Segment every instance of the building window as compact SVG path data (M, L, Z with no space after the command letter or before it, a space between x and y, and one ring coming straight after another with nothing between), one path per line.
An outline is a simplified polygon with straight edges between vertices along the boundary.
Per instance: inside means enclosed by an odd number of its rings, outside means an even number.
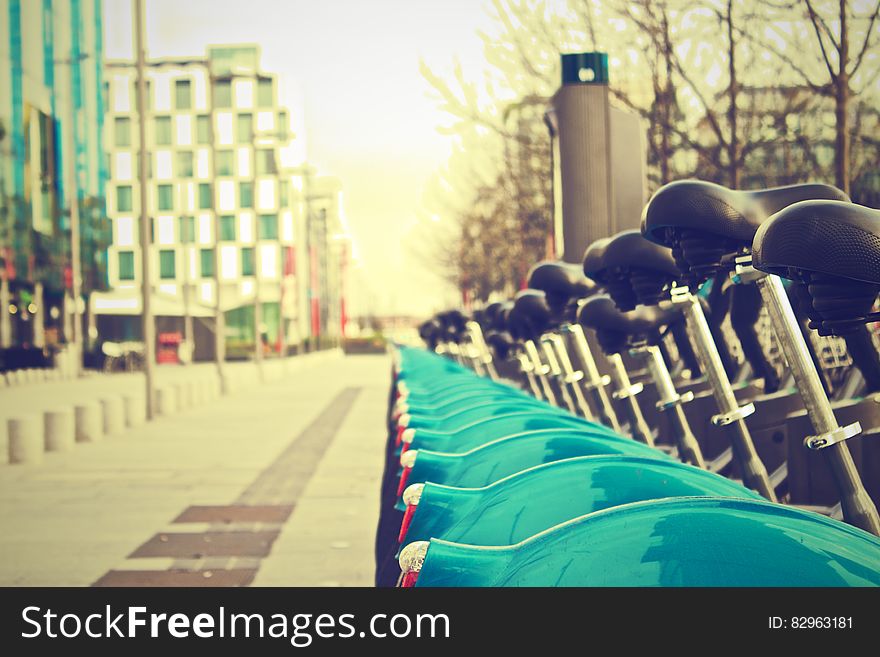
M192 103L191 82L188 80L177 80L175 83L175 109L182 110L190 109Z
M235 217L232 215L225 215L219 217L220 223L220 241L236 241L236 234Z
M205 145L210 143L210 130L209 117L206 115L198 115L196 119L197 144Z
M192 243L195 241L195 218L192 216L184 216L180 218L180 241L185 244Z
M114 143L116 147L131 147L131 119L127 117L116 117L114 121Z
M174 203L173 202L173 190L172 185L157 185L157 207L159 211L168 211L173 210Z
M155 143L158 145L172 145L172 131L171 118L168 116L162 116L160 117L156 117L154 122L155 128Z
M259 79L257 87L257 103L258 107L271 107L273 104L273 83L272 79Z
M257 175L273 175L277 173L274 153L274 149L257 149L256 154L256 171Z
M241 182L239 185L239 206L242 208L253 208L253 184L250 182Z
M131 251L120 251L118 254L118 266L119 264L118 276L119 280L131 281L135 279L134 264L134 253Z
M230 176L234 175L234 154L232 150L218 150L216 154L216 166L217 168L216 175L221 176Z
M200 250L200 269L201 277L206 278L214 277L214 250L209 248L204 248Z
M241 114L237 115L236 135L238 143L251 143L253 140L253 115L248 113L249 114Z
M217 81L214 86L214 108L232 108L232 92L231 81L227 80Z
M132 187L129 185L125 185L121 186L117 186L116 192L117 196L117 212L131 212L133 204L132 201Z
M259 214L258 233L258 239L277 239L278 235L278 217L274 214Z
M176 276L176 255L174 250L160 250L159 255L159 259L160 279L174 279Z
M241 264L242 276L253 276L255 270L254 251L253 247L241 248Z
M287 180L279 181L279 207L283 208L288 207L289 203L289 184Z
M194 174L194 159L192 151L179 151L177 154L177 166L176 177L192 177Z
M278 114L278 133L284 136L281 138L286 138L288 133L289 127L289 120L288 115L286 111L280 111Z
M212 198L212 188L210 183L200 183L198 187L199 205L199 209L210 209L213 207Z

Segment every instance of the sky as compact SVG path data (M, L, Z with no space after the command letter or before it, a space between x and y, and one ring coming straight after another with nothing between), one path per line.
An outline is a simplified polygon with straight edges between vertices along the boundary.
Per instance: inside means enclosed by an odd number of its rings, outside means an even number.
M450 220L426 210L426 191L434 174L446 163L452 148L451 138L436 129L449 120L430 96L430 87L419 72L420 59L442 74L450 72L456 57L470 77L478 77L484 68L483 47L477 31L492 28L483 0L190 0L146 0L147 57L202 56L208 44L255 43L261 46L263 70L279 75L282 98L290 108L304 107L308 158L322 173L339 177L343 183L345 212L361 260L349 305L353 312L399 313L425 315L457 300L454 292L421 255L430 250L424 243L434 234L431 224ZM131 0L105 0L105 53L111 60L132 58Z

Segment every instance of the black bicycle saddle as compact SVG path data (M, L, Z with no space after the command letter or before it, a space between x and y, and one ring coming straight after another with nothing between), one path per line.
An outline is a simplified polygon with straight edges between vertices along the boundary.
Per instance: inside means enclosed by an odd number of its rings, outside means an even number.
M795 203L772 215L756 232L752 249L753 264L757 269L804 283L811 303L806 310L813 328L824 334L844 335L853 331L868 318L880 287L880 211L847 202L816 200Z
M698 180L682 180L665 185L656 191L644 208L642 219L642 232L648 240L672 249L676 262L691 284L697 284L710 277L719 268L722 256L749 248L759 226L771 215L789 205L803 200L818 199L849 201L848 195L832 185L811 183L749 191L733 190L717 184Z
M596 285L590 281L583 275L581 267L569 263L553 261L544 261L533 266L528 275L528 287L545 292L547 303L552 313L558 318L568 320L573 319L577 301L597 291Z
M595 330L603 350L609 353L616 353L635 340L646 338L652 340L661 328L680 319L680 314L677 308L669 306L643 306L628 312L621 312L613 299L607 295L595 295L581 304L577 319L582 326Z
M530 289L520 291L515 297L514 303L507 316L508 329L513 337L520 340L536 340L550 327L552 315L546 300L546 296L542 291Z
M631 311L638 305L655 305L667 296L668 287L681 276L673 258L668 249L648 241L636 230L628 230L611 237L604 246L601 256L601 275L602 283L621 311Z
M585 276L597 283L602 284L602 279L604 271L603 257L605 249L609 241L609 238L602 238L592 243L585 251L582 266Z

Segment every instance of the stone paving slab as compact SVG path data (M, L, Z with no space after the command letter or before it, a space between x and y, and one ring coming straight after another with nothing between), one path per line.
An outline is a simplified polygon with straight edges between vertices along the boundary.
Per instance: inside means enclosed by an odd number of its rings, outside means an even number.
M296 507L254 579L253 586L372 586L374 581L374 538L379 509L379 494L384 455L385 436L384 425L388 393L388 367L384 364L373 379L364 383L360 394L320 464L297 502Z
M0 466L0 585L88 586L125 563L127 556L193 506L214 507L245 503L241 497L345 388L362 389L338 431L322 434L330 442L310 477L311 484L341 472L353 472L348 459L355 455L367 465L339 489L362 503L337 509L352 520L344 527L328 522L328 531L344 533L328 538L363 550L357 561L365 577L352 575L351 583L372 580L372 548L366 538L373 530L378 509L378 480L381 474L382 428L386 399L388 364L386 357L357 356L303 364L282 380L243 390L191 410L164 417L98 443L81 445L69 452L47 454L42 465ZM314 528L303 528L303 547L315 552L315 565L301 564L303 572L288 572L281 584L296 585L313 582L307 571L323 572L325 557L316 549L328 543L323 533L313 542ZM167 579L155 578L154 585L210 580L212 585L222 580L196 574ZM377 445L370 459L368 449L344 449L363 438ZM228 585L247 584L254 574L239 573L238 580L230 574ZM283 558L287 550L276 542L267 561ZM101 585L122 584L131 580L114 576ZM281 535L287 534L298 512L296 507ZM222 559L235 570L237 557ZM297 467L291 467L291 477L303 476ZM253 571L253 562L247 561L241 571ZM315 492L328 490L323 480ZM138 575L140 583L149 582L147 575ZM334 553L354 549L336 547ZM308 484L300 495L308 496ZM312 495L310 505L321 498ZM130 568L126 572L149 572Z

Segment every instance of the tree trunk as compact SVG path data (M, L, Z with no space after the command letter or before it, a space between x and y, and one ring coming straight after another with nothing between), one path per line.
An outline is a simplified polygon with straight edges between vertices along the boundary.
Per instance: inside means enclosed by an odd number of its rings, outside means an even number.
M728 119L730 130L730 136L728 144L728 174L729 184L732 189L739 189L741 175L739 156L738 129L737 121L738 117L737 103L738 89L738 82L736 68L736 45L733 32L733 0L728 0L726 17L729 55L729 88L728 92L729 98Z
M672 149L669 138L672 128L672 115L674 96L672 81L672 66L673 48L670 37L668 20L665 6L661 7L662 15L661 25L663 30L664 48L665 77L662 94L663 111L663 126L661 134L661 181L663 185L671 180L670 164L671 154Z
M835 142L835 175L836 185L846 193L850 194L850 136L848 111L851 92L849 74L847 69L849 62L849 38L847 22L847 0L840 0L840 18L841 24L839 58L839 73L833 78L835 97L836 137Z

